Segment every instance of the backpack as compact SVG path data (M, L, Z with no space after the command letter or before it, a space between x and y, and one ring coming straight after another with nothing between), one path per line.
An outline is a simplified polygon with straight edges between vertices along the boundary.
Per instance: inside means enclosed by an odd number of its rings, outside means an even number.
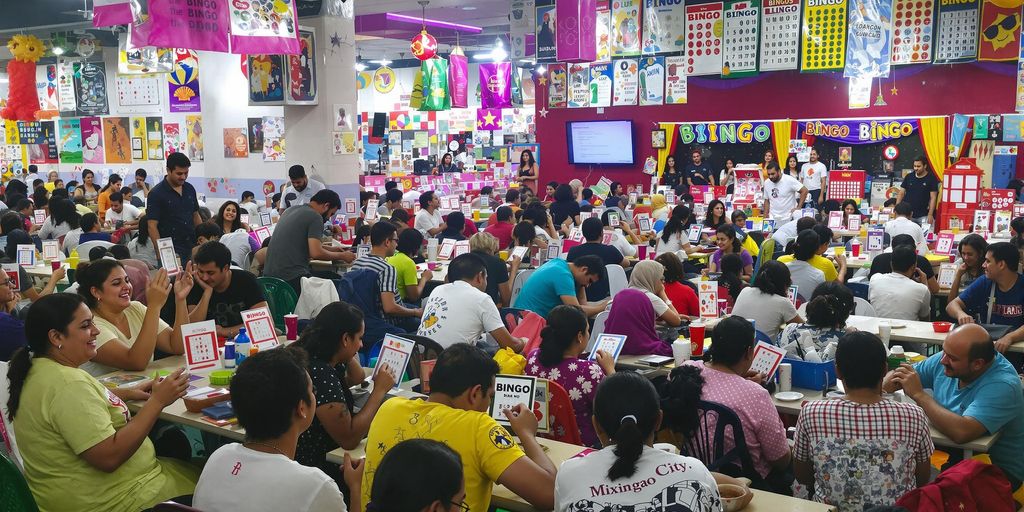
M998 467L967 458L942 472L933 482L907 493L895 503L912 511L925 512L942 512L946 511L969 512L1014 512L1016 507L1009 481Z

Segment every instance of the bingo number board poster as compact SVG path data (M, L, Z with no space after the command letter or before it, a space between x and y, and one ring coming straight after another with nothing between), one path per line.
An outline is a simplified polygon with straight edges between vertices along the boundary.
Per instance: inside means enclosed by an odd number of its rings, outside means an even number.
M865 171L861 170L835 170L829 172L828 187L828 199L834 199L841 202L847 199L863 197L865 187L866 177Z
M893 7L893 41L891 63L896 64L927 63L931 61L934 46L933 23L936 4L936 0L895 0Z
M947 63L974 60L978 52L979 0L971 0L963 2L944 0L939 7L938 37L934 63Z
M761 22L760 69L764 71L775 70L794 70L798 68L799 36L802 5L801 0L764 0Z
M725 16L724 29L724 40L725 46L722 73L723 77L741 77L757 73L758 56L760 0L739 0L725 3L724 12Z
M803 22L801 52L802 56L801 71L821 71L842 70L845 65L847 25L847 0L804 0L806 3L804 7L805 13Z
M720 74L722 69L723 23L722 14L723 2L710 3L686 6L687 62L687 69L685 74L694 76Z

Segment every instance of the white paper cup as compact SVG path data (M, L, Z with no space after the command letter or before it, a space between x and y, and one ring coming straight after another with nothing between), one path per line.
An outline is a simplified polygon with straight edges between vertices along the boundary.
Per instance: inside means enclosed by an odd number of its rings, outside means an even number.
M879 337L883 343L883 345L887 348L889 347L891 331L891 324L886 321L880 321L878 324L878 333Z
M688 340L678 340L672 343L672 349L675 365L680 366L690 359L691 355L692 343Z
M789 363L781 363L778 368L779 390L784 392L791 391L792 387L792 365Z

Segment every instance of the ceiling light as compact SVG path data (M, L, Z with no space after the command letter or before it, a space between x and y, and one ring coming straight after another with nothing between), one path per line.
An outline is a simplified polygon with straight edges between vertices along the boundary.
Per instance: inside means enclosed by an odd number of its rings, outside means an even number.
M377 64L381 66L386 66L391 65L392 61L387 59L386 57L385 57L378 60L370 61L372 63Z
M361 72L367 69L367 65L361 62L357 62L354 66L354 68L357 72Z
M52 53L55 55L59 56L64 54L64 50L62 47L56 46L52 48Z
M462 10L466 11L470 11L475 10L478 8L474 6L464 6L463 5Z
M543 64L536 67L536 71L537 73L542 75L543 74L546 72L546 69L544 65Z

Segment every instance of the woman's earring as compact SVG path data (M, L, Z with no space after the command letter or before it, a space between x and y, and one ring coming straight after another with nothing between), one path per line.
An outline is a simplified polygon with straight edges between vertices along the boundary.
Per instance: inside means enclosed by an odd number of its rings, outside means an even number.
M57 350L61 350L62 348L62 344L58 344L57 348L59 349Z

